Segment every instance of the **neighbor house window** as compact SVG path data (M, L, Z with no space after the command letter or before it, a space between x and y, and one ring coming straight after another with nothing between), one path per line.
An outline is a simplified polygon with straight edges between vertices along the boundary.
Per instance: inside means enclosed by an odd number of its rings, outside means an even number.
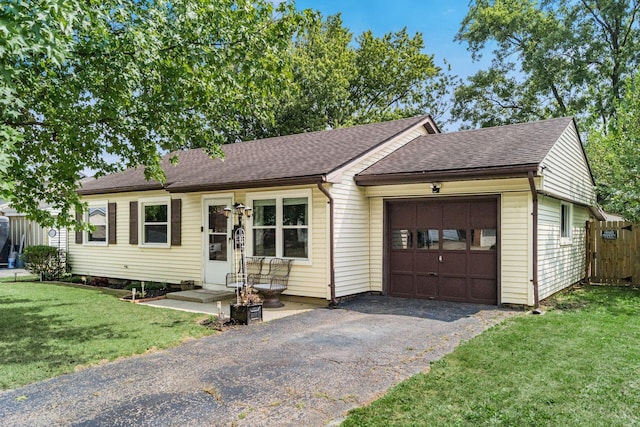
M170 233L170 209L168 200L151 200L147 201L141 201L140 206L140 220L141 225L140 229L142 245L157 246L167 246L171 243L169 239Z
M91 226L91 230L87 231L86 234L85 243L102 244L107 244L107 232L108 206L107 202L96 202L89 205L86 215L86 222Z
M561 203L560 233L561 243L566 244L571 243L572 233L572 206L569 204Z
M251 248L254 256L280 257L305 259L309 259L310 193L300 194L293 193L261 198L257 195L252 200L248 200L253 209L253 217L251 227Z

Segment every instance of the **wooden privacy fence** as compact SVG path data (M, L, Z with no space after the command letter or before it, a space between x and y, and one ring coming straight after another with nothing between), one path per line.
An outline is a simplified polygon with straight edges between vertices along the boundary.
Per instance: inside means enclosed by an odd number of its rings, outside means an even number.
M586 276L589 282L617 284L640 284L640 226L628 222L618 221L605 221L603 222L588 222L587 227L587 249Z

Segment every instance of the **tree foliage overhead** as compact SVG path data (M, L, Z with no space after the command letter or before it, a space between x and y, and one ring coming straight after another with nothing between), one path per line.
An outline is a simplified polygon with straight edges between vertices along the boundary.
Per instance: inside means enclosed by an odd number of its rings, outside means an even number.
M605 209L620 214L627 220L640 223L640 89L639 82L637 78L627 80L626 88L623 92L622 100L618 102L616 118L610 124L608 133L595 133L591 136L586 148L588 154L592 161L593 172L595 176L601 201Z
M174 0L162 2L151 0L90 0L85 2L46 0L33 1L7 0L0 5L0 136L3 142L0 154L0 198L8 199L15 208L48 225L52 220L37 208L41 201L61 210L58 220L65 221L80 202L75 192L79 173L88 167L103 175L121 167L144 165L148 178L163 179L159 153L198 146L207 147L212 154L218 152L220 143L237 140L242 133L242 118L252 116L268 122L272 115L271 100L280 97L280 91L289 76L284 55L299 22L299 15L290 3L281 3L276 7L268 0ZM119 165L110 164L104 157L105 152L121 160Z
M367 31L356 37L344 26L339 14L325 18L319 14L308 11L308 19L304 27L293 40L290 56L293 76L289 92L279 102L274 126L266 134L277 135L334 128L404 117L427 112L437 116L443 112L442 96L450 87L447 80L451 78L434 65L433 56L423 53L424 43L422 35L418 33L411 37L405 29L378 37Z
M470 124L484 126L526 121L557 116L579 115L588 123L604 129L616 113L616 106L622 95L622 81L637 70L640 60L640 27L639 23L640 5L637 0L473 0L456 38L469 43L469 49L476 58L488 48L494 49L491 67L472 76L467 83L456 90L456 104L453 110L453 116Z

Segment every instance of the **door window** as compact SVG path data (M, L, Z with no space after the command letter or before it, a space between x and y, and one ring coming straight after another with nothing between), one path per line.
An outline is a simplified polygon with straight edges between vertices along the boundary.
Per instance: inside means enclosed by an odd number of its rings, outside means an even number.
M227 235L227 224L228 220L224 214L224 206L220 205L212 205L208 207L208 213L209 253L208 257L210 261L227 261L228 256L227 245L228 240Z

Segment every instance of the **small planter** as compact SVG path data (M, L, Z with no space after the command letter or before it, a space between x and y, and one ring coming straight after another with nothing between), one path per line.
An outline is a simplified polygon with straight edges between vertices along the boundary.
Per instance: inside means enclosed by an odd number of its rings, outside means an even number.
M262 303L256 304L257 303L249 304L235 304L231 303L230 306L230 316L231 320L238 324L242 324L246 325L257 322L261 322L263 319Z
M191 290L195 289L195 281L193 280L182 280L180 286L182 291Z

